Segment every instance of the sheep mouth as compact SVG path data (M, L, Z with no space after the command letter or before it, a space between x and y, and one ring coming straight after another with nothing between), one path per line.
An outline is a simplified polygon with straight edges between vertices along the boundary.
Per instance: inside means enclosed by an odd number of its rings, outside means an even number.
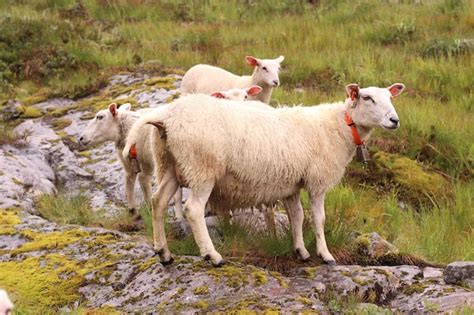
M395 124L397 125L391 125L389 126L383 125L383 128L390 130L394 130L399 128L399 124Z

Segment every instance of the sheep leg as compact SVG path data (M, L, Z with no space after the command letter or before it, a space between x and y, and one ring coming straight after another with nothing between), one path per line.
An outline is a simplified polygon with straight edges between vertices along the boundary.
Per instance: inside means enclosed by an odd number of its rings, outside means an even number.
M284 200L285 208L290 218L293 241L293 248L299 259L305 261L309 259L310 255L305 247L303 237L303 231L304 211L300 201L299 192L285 199Z
M151 208L152 204L151 199L151 176L142 172L138 174L138 179L141 189L143 193L144 199L147 205L147 206Z
M174 198L174 203L175 215L176 219L181 220L183 219L183 214L182 195L182 189L183 188L179 187L176 192L173 198Z
M190 225L196 242L200 250L201 255L207 260L211 260L214 266L220 266L224 264L222 257L215 249L208 232L204 215L205 213L205 207L214 186L214 182L208 182L200 187L192 188L192 192L185 205L184 214Z
M136 202L134 196L134 189L137 176L137 174L133 172L130 173L126 172L125 175L125 185L126 193L128 208L129 212L133 215L137 215L137 207Z
M334 258L327 248L324 231L325 217L325 213L324 204L325 194L323 193L318 194L310 192L311 203L311 207L313 222L315 226L316 240L317 250L317 254L322 257L325 262L330 265L335 265L336 263Z
M168 248L166 239L164 223L166 211L169 202L178 187L178 182L175 176L174 169L169 167L165 172L156 192L153 194L152 201L153 234L154 248L156 253L160 256L160 260L163 265L170 264L173 260L171 256L171 253Z
M266 225L266 226L272 234L272 235L276 237L277 236L276 223L275 215L274 211L275 207L273 204L272 206L262 205L262 208L264 212L264 217Z

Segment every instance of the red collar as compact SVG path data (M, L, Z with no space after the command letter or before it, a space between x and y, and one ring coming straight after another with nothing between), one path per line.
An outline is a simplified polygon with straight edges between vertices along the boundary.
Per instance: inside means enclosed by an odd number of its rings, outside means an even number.
M354 142L357 146L364 145L365 141L361 140L361 139L355 124L350 116L346 110L344 113L346 123L351 129Z

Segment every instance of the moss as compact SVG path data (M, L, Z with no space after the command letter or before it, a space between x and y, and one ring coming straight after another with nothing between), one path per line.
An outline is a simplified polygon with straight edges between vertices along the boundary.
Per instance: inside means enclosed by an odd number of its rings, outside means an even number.
M21 235L31 240L16 249L12 250L12 254L16 254L25 252L41 250L48 249L59 249L76 242L84 238L91 237L90 233L80 229L75 229L71 230L46 233L40 233L30 230L25 230L21 231Z
M201 300L200 301L193 303L192 306L199 309L203 309L204 310L209 308L209 303L207 301Z
M163 88L169 90L176 89L176 87L173 83L177 80L175 78L171 77L155 77L148 79L143 82L145 85L152 86L158 88Z
M15 177L12 177L11 179L13 183L14 183L19 186L23 186L24 185L23 181L20 180Z
M378 167L392 174L394 182L397 184L401 195L410 201L417 203L428 204L432 204L452 196L452 186L442 176L436 173L427 171L415 161L401 155L386 153L381 151L374 154L374 159L377 163Z
M47 309L56 309L79 299L80 295L77 291L78 287L83 284L84 278L78 273L82 270L78 265L73 262L68 260L61 255L50 255L42 257L31 257L20 261L0 262L0 277L2 280L2 285L13 294L23 297L22 304L36 310Z
M314 279L316 276L316 267L306 267L308 268L304 268L305 276L310 279Z
M121 95L126 94L138 88L133 85L131 85L127 86L118 84L119 85L115 85L109 89L107 94L114 98Z
M109 164L113 164L118 161L117 160L117 159L110 159L112 160L108 160L107 163Z
M283 288L288 288L288 284L287 283L283 278L283 277L280 273L273 271L269 271L270 275L272 276L279 282L280 286L285 287Z
M20 218L19 218L16 210L2 209L0 211L0 235L11 235L16 233L15 225L20 224Z
M314 305L313 304L313 302L309 299L305 297L297 297L295 300L300 302L308 306Z
M82 157L90 158L92 154L91 151L87 150L86 151L82 151L77 154L80 155Z
M221 279L226 277L226 284L231 287L237 288L242 286L248 283L248 280L246 275L247 273L244 268L226 265L220 268L216 268L205 270L210 275L217 281L223 280Z
M81 120L89 120L94 118L96 114L94 112L90 112L88 113L87 113L81 116L80 119Z
M28 106L40 103L45 101L49 98L48 97L47 95L43 95L39 94L37 95L33 95L21 98L19 100L23 105Z
M365 286L369 284L370 282L368 280L361 277L355 276L357 277L352 277L351 280L355 283L361 286Z
M151 267L153 265L159 262L157 257L152 257L150 258L138 266L138 268L140 271L144 271Z
M376 272L376 273L381 274L385 276L387 278L393 277L393 274L391 272L384 269L379 269L377 268L373 270Z
M17 108L19 109L17 110L21 113L21 117L24 118L38 118L42 116L43 114L40 110L34 107L28 106L21 106Z
M403 289L403 293L406 295L412 295L416 293L423 293L427 286L421 283L413 283L412 285L408 286Z
M70 119L62 118L59 118L52 120L50 123L53 129L53 130L58 131L62 130L72 124L72 122Z
M58 108L51 111L49 114L54 117L61 117L68 113L69 107L61 107L63 108Z
M445 293L451 293L455 292L455 288L451 287L447 288L444 288L443 291Z
M158 294L160 294L169 290L170 290L170 286L173 282L170 278L166 278L161 282L160 286L153 291L153 293Z
M209 294L209 287L207 286L199 286L194 289L194 294L197 295L205 295Z
M254 284L257 286L265 284L268 282L268 279L265 272L261 270L255 270L255 271L251 273L251 274L254 279Z

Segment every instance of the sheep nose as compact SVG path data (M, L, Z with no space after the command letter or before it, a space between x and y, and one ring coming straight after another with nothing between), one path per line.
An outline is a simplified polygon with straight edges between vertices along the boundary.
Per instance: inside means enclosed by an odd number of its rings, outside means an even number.
M278 86L279 85L279 81L277 80L273 80L274 86Z
M399 122L399 119L397 118L391 117L393 118L388 119L396 126L398 126Z

